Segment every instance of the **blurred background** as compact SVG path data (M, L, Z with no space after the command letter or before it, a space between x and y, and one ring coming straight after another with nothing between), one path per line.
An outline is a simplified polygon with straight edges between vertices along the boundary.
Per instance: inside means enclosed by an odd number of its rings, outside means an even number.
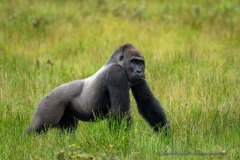
M240 64L240 2L236 0L219 0L215 1L207 0L184 1L172 0L139 0L124 1L110 0L56 0L42 1L20 0L0 0L0 115L0 134L2 138L0 145L0 159L15 159L19 157L29 159L52 159L59 150L69 144L76 143L86 152L96 155L98 152L116 155L121 159L153 159L158 158L157 153L161 151L226 151L228 158L238 159L240 147ZM77 79L82 79L95 73L107 60L115 49L125 43L131 43L142 52L146 60L146 77L153 92L163 105L173 128L170 136L166 138L153 136L150 128L137 113L135 101L131 99L135 124L129 136L124 135L112 136L103 128L108 126L104 122L90 125L83 123L79 126L77 138L66 135L59 138L57 131L53 131L43 138L30 137L18 138L31 121L31 116L39 100L52 89L61 84ZM115 146L109 148L109 143ZM121 142L115 144L116 140Z

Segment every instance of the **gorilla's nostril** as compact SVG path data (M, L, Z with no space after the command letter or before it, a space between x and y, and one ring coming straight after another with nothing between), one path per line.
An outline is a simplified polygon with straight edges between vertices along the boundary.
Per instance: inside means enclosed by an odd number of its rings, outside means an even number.
M141 73L142 71L141 70L137 70L137 73Z

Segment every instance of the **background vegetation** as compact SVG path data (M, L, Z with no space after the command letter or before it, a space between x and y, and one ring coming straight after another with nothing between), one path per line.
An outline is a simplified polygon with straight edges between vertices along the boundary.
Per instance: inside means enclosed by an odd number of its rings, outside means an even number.
M203 159L207 158L218 159L219 156L204 157L200 156L162 156L161 153L176 153L217 152L226 153L222 159L240 159L240 152L240 53L240 2L236 0L229 1L225 0L213 1L209 0L183 1L174 0L170 1L117 1L103 0L75 1L52 0L48 1L14 0L0 0L0 7L0 138L0 159L55 159L62 156L82 156L83 152L98 158L141 159L187 159ZM86 77L94 73L100 68L115 49L126 42L133 43L145 56L147 68L146 73L147 79L156 97L160 99L167 113L172 127L169 136L154 135L151 129L137 112L133 97L131 105L135 124L129 132L120 131L116 133L110 132L106 121L95 123L87 123L81 122L75 134L61 133L57 130L52 130L45 135L35 136L28 136L23 133L26 127L30 124L35 107L41 98L56 86L69 81Z

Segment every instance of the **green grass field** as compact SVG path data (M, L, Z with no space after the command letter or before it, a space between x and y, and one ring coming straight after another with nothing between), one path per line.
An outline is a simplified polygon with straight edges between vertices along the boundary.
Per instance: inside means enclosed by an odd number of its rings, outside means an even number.
M170 2L166 1L117 1L103 0L75 1L52 0L48 1L14 0L0 0L0 7L0 138L0 160L13 159L53 159L60 158L70 159L78 156L91 155L98 159L187 159L240 159L240 4L239 0L227 1L221 0L215 2L210 0L182 1L174 0ZM168 136L154 134L149 126L137 112L135 101L131 95L131 108L134 120L131 130L127 132L122 130L114 133L109 130L107 121L92 123L80 122L76 134L62 133L54 128L46 134L35 136L29 136L23 133L25 129L31 122L33 113L39 100L52 89L59 85L72 80L84 78L94 73L101 67L116 48L127 42L131 43L143 53L146 61L146 78L153 92L163 105L171 124L171 129ZM162 153L212 153L219 152L225 155L162 155Z

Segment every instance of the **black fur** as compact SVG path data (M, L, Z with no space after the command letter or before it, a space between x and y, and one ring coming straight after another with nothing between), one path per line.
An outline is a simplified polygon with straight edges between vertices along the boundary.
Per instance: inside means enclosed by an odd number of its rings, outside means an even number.
M92 76L82 80L76 80L57 87L41 100L35 113L32 125L27 129L28 133L38 132L38 133L46 131L51 127L56 127L62 129L66 129L69 131L74 131L77 127L79 120L84 121L92 121L96 120L96 117L105 118L112 117L115 121L126 119L129 126L131 123L129 90L131 88L137 103L140 114L146 119L156 132L167 125L166 117L159 103L152 93L144 79L145 78L144 71L145 67L144 60L139 51L130 44L125 44L115 51L103 67Z
M160 128L166 130L168 126L166 116L158 100L155 98L150 89L147 83L144 79L140 84L132 86L131 89L138 106L138 110L140 113L149 124L153 127L154 131L159 131Z

